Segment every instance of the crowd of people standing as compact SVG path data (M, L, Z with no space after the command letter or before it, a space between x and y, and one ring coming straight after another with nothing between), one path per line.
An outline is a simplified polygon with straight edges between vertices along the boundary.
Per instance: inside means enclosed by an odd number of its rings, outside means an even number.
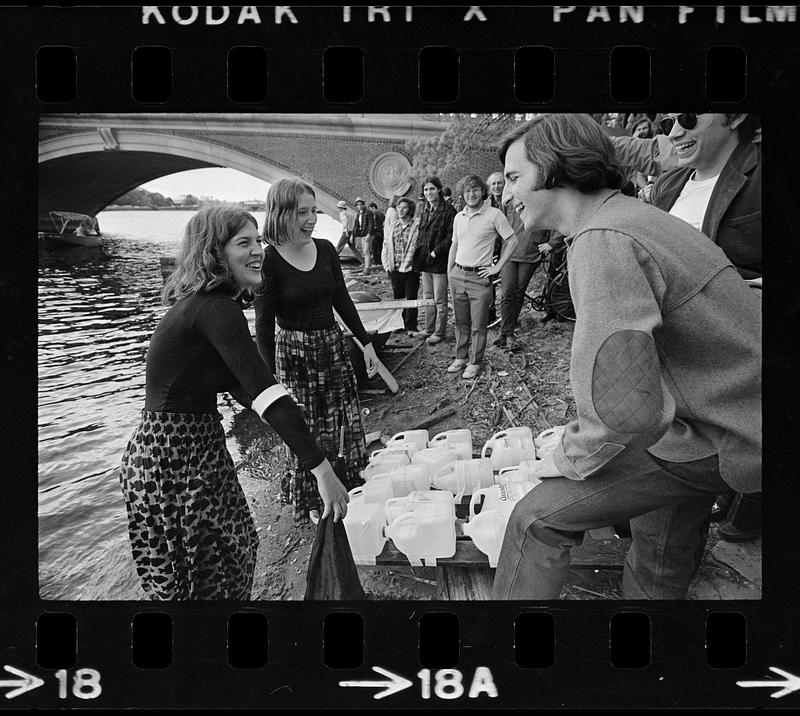
M511 350L527 285L543 258L567 245L576 321L569 375L579 417L567 426L559 446L536 466L541 481L512 511L493 586L496 598L556 599L569 566L569 545L579 544L584 530L630 520L632 539L622 584L625 598L683 598L699 562L714 501L733 502L729 539L747 539L760 510L761 458L760 404L761 158L757 115L667 114L658 123L628 137L610 137L587 115L544 115L516 128L500 145L501 174L464 176L453 194L436 175L423 179L421 200L394 196L385 214L358 196L354 211L340 200L342 235L337 245L312 237L317 211L314 188L299 180L283 179L269 189L263 235L248 212L226 206L201 209L186 226L175 273L165 283L162 299L169 308L154 332L147 357L145 406L124 454L120 476L134 561L144 592L152 599L249 599L258 538L219 424L217 393L226 391L272 426L287 445L280 495L300 521L315 513L338 521L347 513L348 491L363 482L360 473L367 460L354 371L343 342L343 325L361 342L368 376L376 374L378 358L347 290L338 255L346 244L369 272L385 269L397 299L430 298L421 329L416 308L404 310L404 331L434 346L447 340L449 303L454 312L454 358L446 370L472 380L481 374L497 277L501 277L500 334L494 345ZM251 339L241 308L249 297L256 302L256 346ZM634 172L645 177L649 190L634 198L623 191ZM331 467L337 454L346 456L344 471Z

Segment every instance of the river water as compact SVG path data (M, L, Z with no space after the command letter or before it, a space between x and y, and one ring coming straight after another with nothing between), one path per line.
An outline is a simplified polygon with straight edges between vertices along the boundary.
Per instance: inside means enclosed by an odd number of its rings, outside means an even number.
M98 216L103 235L101 247L40 247L38 285L38 487L40 596L45 599L141 599L130 556L126 517L117 474L119 461L144 403L145 359L151 333L165 310L158 295L162 282L158 257L175 255L182 230L194 211L102 211ZM234 462L241 457L235 418L244 409L227 396L220 396L219 406ZM320 215L315 236L338 240L340 225L329 216Z

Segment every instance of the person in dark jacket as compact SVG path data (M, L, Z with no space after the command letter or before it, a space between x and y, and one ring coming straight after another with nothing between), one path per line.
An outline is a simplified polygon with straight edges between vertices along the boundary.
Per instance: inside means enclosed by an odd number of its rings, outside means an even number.
M419 238L420 247L415 264L415 269L421 272L424 299L434 299L435 307L425 307L425 328L418 336L432 345L445 340L448 313L448 292L447 262L452 240L453 224L456 212L451 202L444 201L442 184L438 176L428 176L423 183L423 190L426 202L420 215Z
M384 213L379 210L378 205L374 202L370 202L368 207L373 216L374 229L373 248L373 259L374 265L380 267L384 237L384 229L385 217Z
M367 209L363 198L358 197L355 202L357 213L353 234L356 245L359 243L358 239L363 239L362 251L364 258L364 275L370 275L373 261L373 252L372 247L375 234L374 217L372 212Z

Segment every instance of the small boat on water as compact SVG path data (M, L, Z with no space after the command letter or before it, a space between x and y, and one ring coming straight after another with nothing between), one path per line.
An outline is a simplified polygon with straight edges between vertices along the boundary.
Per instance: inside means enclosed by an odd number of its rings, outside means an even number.
M53 231L38 232L39 238L65 244L80 246L97 246L101 244L100 237L102 236L97 218L86 214L72 212L50 211L49 215L54 227Z

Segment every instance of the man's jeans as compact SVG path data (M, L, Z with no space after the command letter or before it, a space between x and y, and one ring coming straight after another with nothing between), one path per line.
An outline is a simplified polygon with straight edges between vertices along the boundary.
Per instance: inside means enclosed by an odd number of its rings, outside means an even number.
M501 287L502 295L500 305L501 319L501 334L510 337L516 328L519 315L524 304L526 290L535 270L540 265L540 260L533 262L521 262L508 260L501 270Z
M393 271L388 274L392 284L394 299L416 300L418 296L418 292L420 280L420 274L416 271L405 272ZM408 331L417 331L418 308L407 308L403 310L404 328Z
M569 569L570 547L581 544L585 530L612 525L630 519L632 542L625 561L623 576L623 599L684 599L691 581L701 561L706 539L711 508L717 495L731 490L720 478L717 456L684 463L674 463L658 460L642 450L627 455L623 453L608 466L581 482L562 477L546 478L517 503L507 526L493 586L493 599L557 600Z
M454 311L457 359L468 359L469 363L480 364L484 356L487 339L487 322L493 287L492 279L479 277L477 272L466 271L454 265L449 278Z
M425 328L426 333L445 339L448 314L448 279L446 273L421 272L423 299L433 299L436 305L424 308Z

